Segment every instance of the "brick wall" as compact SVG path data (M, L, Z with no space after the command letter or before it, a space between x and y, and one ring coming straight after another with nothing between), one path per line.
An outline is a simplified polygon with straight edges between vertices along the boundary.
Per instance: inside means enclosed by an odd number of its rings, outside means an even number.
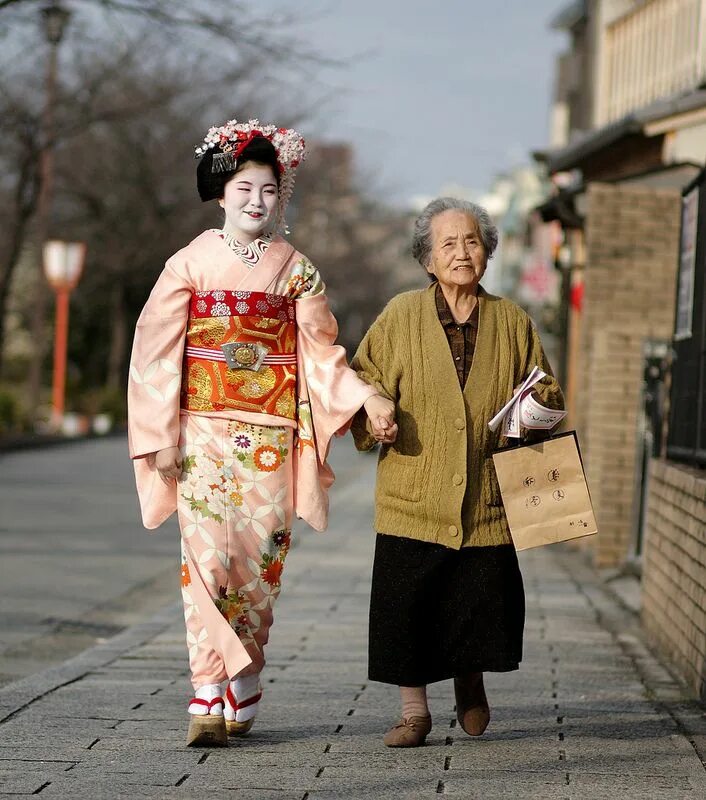
M577 376L576 425L579 431L600 533L591 542L597 565L617 565L629 554L633 531L637 435L636 428L642 380L642 348L645 338L670 338L672 332L680 218L680 196L678 192L641 187L593 183L588 188L586 224L586 259L583 321L576 361L571 367Z
M652 642L667 656L702 699L706 701L706 474L663 460L652 460L651 467L647 527L642 580L642 612L644 626Z

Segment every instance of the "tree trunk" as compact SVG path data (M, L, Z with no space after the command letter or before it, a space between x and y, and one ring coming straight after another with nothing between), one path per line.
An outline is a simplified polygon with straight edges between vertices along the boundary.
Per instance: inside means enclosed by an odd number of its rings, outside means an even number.
M0 375L2 375L7 314L7 307L13 275L19 261L26 238L28 225L36 207L38 192L38 175L35 161L37 156L35 152L28 152L21 164L15 193L13 221L8 227L9 231L9 244L6 256L0 263Z
M123 384L126 352L127 332L127 309L125 292L123 286L115 284L112 296L111 335L106 382L106 388L113 390L120 390Z

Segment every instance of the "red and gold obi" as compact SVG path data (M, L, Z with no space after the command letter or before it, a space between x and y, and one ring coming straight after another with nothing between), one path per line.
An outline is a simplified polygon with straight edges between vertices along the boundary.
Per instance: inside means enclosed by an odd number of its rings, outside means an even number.
M206 292L196 292L192 295L186 341L181 399L182 408L192 411L219 411L230 409L268 414L295 420L296 362L296 334L295 301L284 296L259 292L214 290Z

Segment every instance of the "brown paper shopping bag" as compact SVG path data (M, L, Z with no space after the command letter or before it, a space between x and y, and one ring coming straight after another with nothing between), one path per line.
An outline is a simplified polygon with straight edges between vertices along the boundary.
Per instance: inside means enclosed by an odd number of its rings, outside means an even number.
M506 448L494 452L493 459L505 510L513 541L518 551L598 533L575 431L552 437L541 443Z

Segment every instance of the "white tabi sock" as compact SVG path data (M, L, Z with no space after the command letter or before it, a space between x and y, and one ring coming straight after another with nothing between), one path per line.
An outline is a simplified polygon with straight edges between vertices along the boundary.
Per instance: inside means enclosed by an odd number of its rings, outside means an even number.
M226 719L241 722L247 721L255 717L258 711L259 700L249 703L247 701L258 696L261 692L261 688L259 680L259 674L254 674L243 677L238 677L230 681L230 689L237 706L247 703L244 708L234 708L230 700L227 696L224 712Z
M194 698L205 702L201 703L191 702L188 708L189 714L204 715L223 716L224 706L222 699L217 703L213 704L212 701L217 698L222 698L221 689L220 684L207 684L198 688L195 692Z

